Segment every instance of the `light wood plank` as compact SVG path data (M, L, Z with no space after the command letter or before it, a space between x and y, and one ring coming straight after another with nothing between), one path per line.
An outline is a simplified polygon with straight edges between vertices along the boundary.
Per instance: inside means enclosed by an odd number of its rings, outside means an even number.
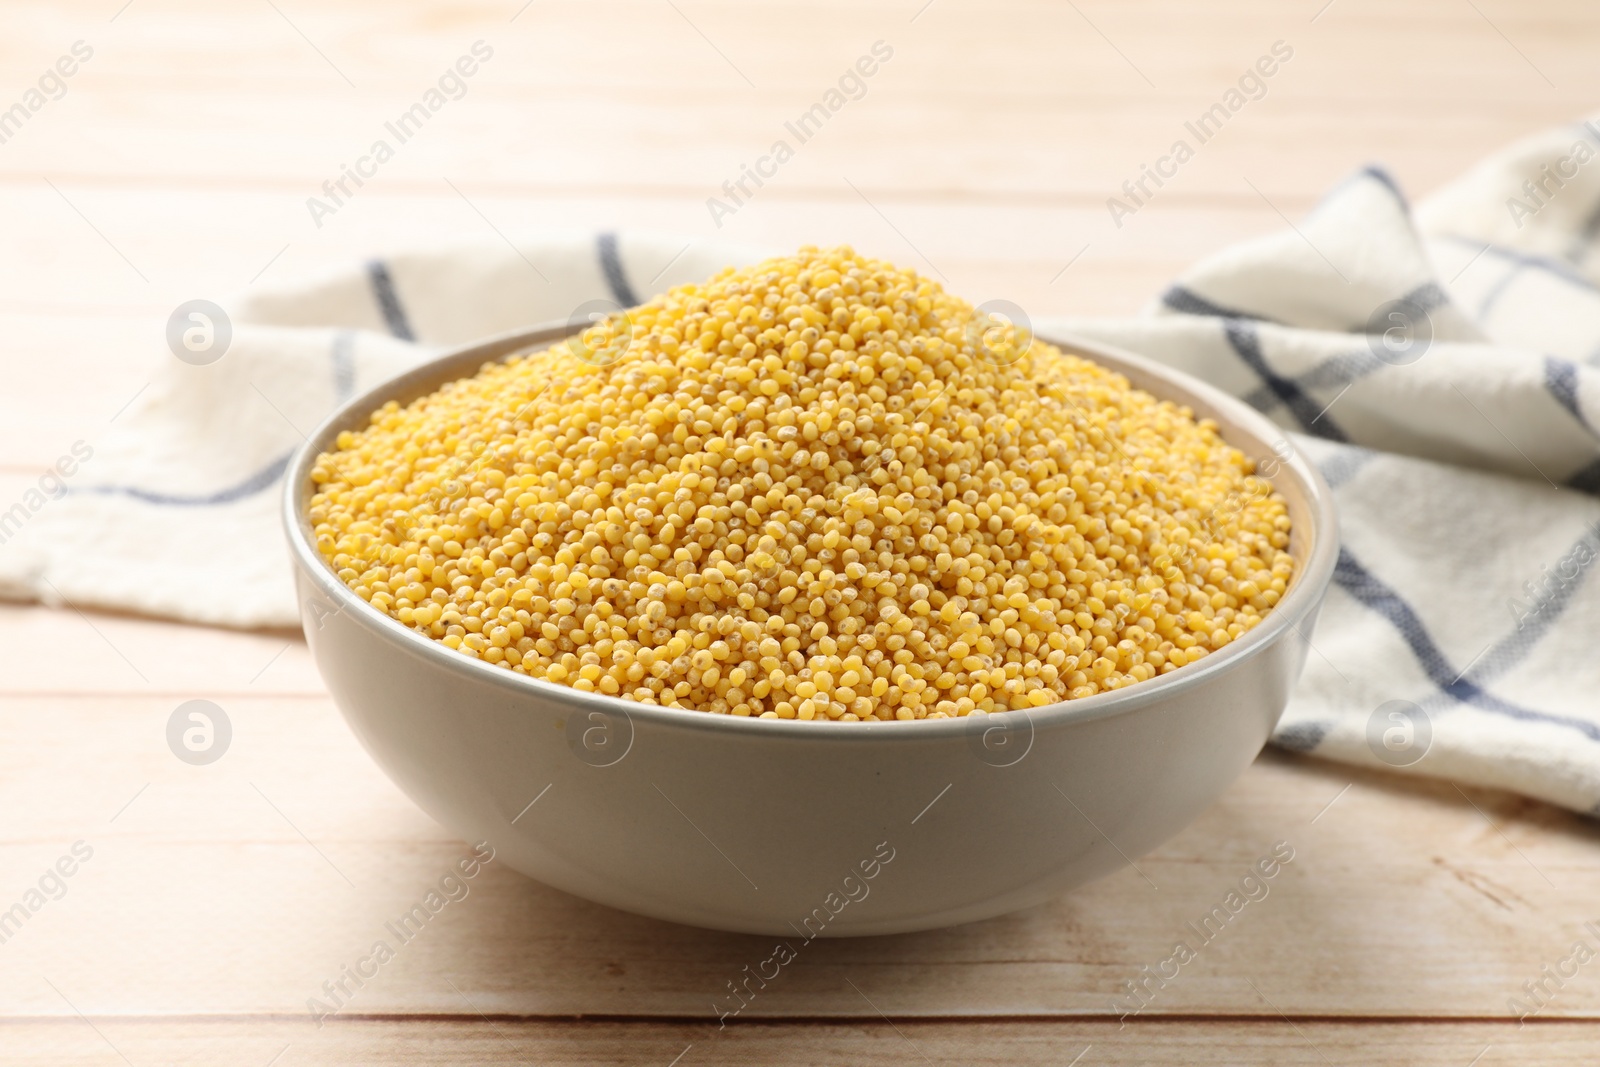
M6 647L6 669L0 676L0 700L38 695L73 694L205 696L214 700L238 694L255 700L270 697L323 697L326 692L301 636L293 631L237 632L99 612L80 613L71 607L9 606L0 609L0 646Z
M1251 905L1151 1002L1149 1014L1259 1014L1252 980L1285 1012L1321 1015L1504 1015L1507 998L1565 952L1592 912L1597 830L1580 818L1500 794L1472 793L1492 824L1447 783L1410 783L1274 754L1261 760L1185 833L1138 862L1159 892L1129 869L1041 908L949 931L804 946L804 965L761 994L748 1017L871 1014L843 979L849 976L884 1010L897 1015L1108 1014L1124 983L1160 961L1278 840L1297 851L1264 900ZM327 699L217 697L234 726L233 746L218 763L196 769L168 752L163 731L178 697L6 697L0 728L29 742L1 753L0 885L18 895L77 839L96 849L61 901L51 903L3 948L16 965L0 973L0 1000L18 1013L56 1014L60 1007L33 976L61 976L86 1012L293 1012L386 934L383 924L411 906L465 849L407 802L360 750ZM452 906L357 995L354 1010L384 1013L454 1012L447 976L487 1012L707 1016L743 968L771 954L770 939L711 933L646 920L585 903L491 865ZM1548 1014L1600 1017L1600 984L1571 982ZM185 963L127 982L126 961L167 956Z
M1103 1065L1248 1067L1252 1065L1326 1067L1330 1063L1358 1063L1368 1067L1463 1067L1475 1061L1504 1067L1592 1064L1600 1024L1541 1024L1519 1031L1514 1023L1367 1023L1356 1025L1274 1018L1248 1022L1136 1024L1120 1031L1115 1023L1071 1021L958 1022L877 1019L848 1024L737 1024L721 1031L702 1025L597 1020L529 1022L471 1017L446 1021L361 1021L330 1024L318 1031L304 1022L281 1020L83 1020L0 1022L0 1035L22 1060L45 1067L91 1063L172 1062L195 1066L272 1063L276 1067L310 1067L321 1064L497 1065L501 1064L580 1065L628 1063L658 1065L836 1064L875 1065L925 1063L1054 1067Z

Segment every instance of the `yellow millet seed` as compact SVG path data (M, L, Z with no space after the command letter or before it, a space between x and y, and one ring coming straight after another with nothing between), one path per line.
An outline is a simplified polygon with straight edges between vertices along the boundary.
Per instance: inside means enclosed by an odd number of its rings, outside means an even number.
M1287 504L1208 420L1131 387L1123 377L979 314L931 280L842 248L799 252L674 289L545 350L518 354L402 407L391 401L316 460L308 517L327 563L363 600L421 633L495 667L633 701L731 715L818 721L909 720L1033 708L1124 687L1189 665L1247 632L1280 600L1292 578Z

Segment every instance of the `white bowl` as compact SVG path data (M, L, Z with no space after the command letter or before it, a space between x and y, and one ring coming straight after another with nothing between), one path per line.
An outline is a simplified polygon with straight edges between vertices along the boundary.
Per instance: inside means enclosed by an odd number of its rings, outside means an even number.
M1314 468L1296 454L1280 465L1272 480L1289 504L1296 575L1281 602L1244 637L1197 663L1125 689L1025 712L949 720L867 723L756 720L642 705L532 679L461 655L384 615L352 593L321 558L304 515L314 458L389 399L405 404L492 361L569 334L563 325L511 334L453 352L351 400L319 427L289 466L283 503L306 635L320 671L355 734L387 773L427 812L468 841L489 840L504 863L551 886L628 911L703 927L796 937L886 934L966 923L1033 905L1129 863L1173 835L1215 799L1256 756L1282 712L1306 656L1310 631L1334 567L1338 534L1330 491ZM1069 338L1052 342L1125 375L1134 385L1217 420L1227 441L1261 461L1284 436L1267 418L1203 383L1140 357Z

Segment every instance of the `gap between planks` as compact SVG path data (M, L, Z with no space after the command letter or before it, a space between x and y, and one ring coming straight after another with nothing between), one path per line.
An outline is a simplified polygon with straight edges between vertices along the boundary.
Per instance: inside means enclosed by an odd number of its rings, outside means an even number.
M1600 1022L1600 1013L1534 1016L1522 1022L1508 1015L1281 1013L1269 1009L1259 1013L1148 1012L1126 1019L1126 1026L1246 1025L1281 1024L1422 1027L1446 1025L1530 1028L1592 1026ZM450 1025L587 1023L613 1025L709 1026L715 1020L707 1015L591 1012L571 1013L439 1012L337 1012L326 1019L327 1024L420 1023ZM973 1024L1123 1025L1123 1017L1110 1013L1047 1013L885 1014L864 1010L852 1013L741 1015L729 1028L752 1026L829 1026L883 1020L910 1026L939 1026ZM0 1014L0 1025L43 1025L76 1020L98 1023L146 1023L180 1025L232 1025L304 1023L306 1012L188 1013L120 1013L64 1011L58 1014Z

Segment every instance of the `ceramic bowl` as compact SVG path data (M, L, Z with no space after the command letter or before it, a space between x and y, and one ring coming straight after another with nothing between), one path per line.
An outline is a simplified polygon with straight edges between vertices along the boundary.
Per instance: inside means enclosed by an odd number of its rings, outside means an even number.
M315 457L389 399L405 404L492 361L570 334L565 324L507 335L447 354L349 401L318 428L288 468L283 508L306 636L322 675L354 733L388 775L424 810L467 841L491 841L500 862L544 883L614 908L696 926L797 938L884 934L960 924L1034 905L1128 865L1190 823L1255 758L1279 717L1305 659L1312 626L1335 564L1337 531L1330 491L1315 469L1297 454L1278 465L1271 480L1288 501L1297 571L1287 594L1254 630L1200 662L1122 690L1034 710L962 719L868 724L747 719L647 706L536 680L460 655L375 610L348 589L320 557L304 514ZM1203 383L1146 359L1067 336L1051 341L1125 375L1134 385L1216 420L1226 440L1260 461L1283 449L1284 434L1263 416Z

